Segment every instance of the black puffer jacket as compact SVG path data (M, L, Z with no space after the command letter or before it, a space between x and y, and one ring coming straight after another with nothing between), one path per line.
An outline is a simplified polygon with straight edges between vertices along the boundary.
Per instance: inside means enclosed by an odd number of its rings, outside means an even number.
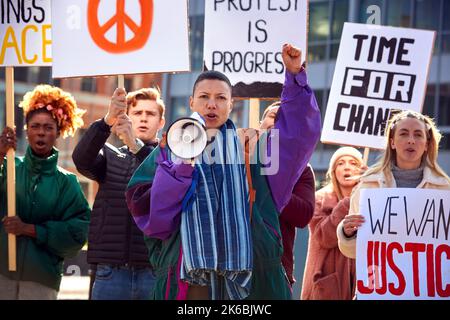
M148 260L148 252L144 243L143 234L136 225L128 209L125 198L125 189L134 171L156 145L146 145L135 155L128 150L127 146L117 148L105 142L110 134L110 127L101 119L92 124L77 145L72 155L73 160L79 172L88 178L99 182L99 189L93 207L89 231L87 261L91 264L127 264L137 266L149 265Z

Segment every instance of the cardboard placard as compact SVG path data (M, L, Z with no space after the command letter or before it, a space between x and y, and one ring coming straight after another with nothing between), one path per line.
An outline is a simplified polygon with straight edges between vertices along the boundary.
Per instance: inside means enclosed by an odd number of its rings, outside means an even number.
M228 76L233 86L233 96L245 98L279 98L284 80L284 67L281 55L281 48L284 43L289 43L302 49L302 58L304 62L307 52L307 34L308 0L243 1L207 0L205 4L204 66L209 70L216 70L222 72Z
M51 42L52 44L51 31L50 0L42 0L38 1L28 0L0 0L0 66L50 66L52 62Z
M190 71L188 24L188 9L186 0L142 0L136 1L64 0L52 1L53 23L53 78L125 74L169 72Z
M434 42L435 32L422 30L349 23L345 23L343 31L327 107L321 139L322 142L380 149L385 149L385 143L384 130L393 110L412 110L421 112L426 91L428 73Z
M362 189L360 199L360 214L365 215L365 223L358 229L357 240L356 265L357 279L357 300L377 299L450 299L450 190L441 190L402 188L385 188L383 189Z

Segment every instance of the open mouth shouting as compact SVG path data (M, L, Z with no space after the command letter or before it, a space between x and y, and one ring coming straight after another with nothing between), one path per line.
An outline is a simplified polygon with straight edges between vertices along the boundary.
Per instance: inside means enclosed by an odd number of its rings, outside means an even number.
M44 141L40 140L36 141L35 145L37 149L45 149L47 145Z
M148 127L144 126L139 126L138 129L138 131L144 133L148 131Z
M408 148L405 150L407 154L412 155L417 151L413 148Z
M205 119L212 121L214 121L218 119L218 116L216 114L212 113L209 113L205 115Z

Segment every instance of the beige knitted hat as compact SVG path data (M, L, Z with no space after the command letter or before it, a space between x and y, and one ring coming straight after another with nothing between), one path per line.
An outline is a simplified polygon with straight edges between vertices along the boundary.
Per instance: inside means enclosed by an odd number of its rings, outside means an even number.
M329 168L333 168L335 163L340 157L345 156L351 156L358 160L361 164L363 161L362 153L355 148L353 147L341 147L334 153L330 160L329 167Z

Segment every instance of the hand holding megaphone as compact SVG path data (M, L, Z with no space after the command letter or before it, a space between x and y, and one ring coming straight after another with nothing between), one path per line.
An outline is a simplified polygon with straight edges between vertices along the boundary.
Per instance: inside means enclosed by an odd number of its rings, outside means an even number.
M208 141L207 136L204 119L196 112L189 117L179 119L170 125L167 132L167 145L170 151L177 157L184 160L190 160L194 159L202 153L206 146Z

